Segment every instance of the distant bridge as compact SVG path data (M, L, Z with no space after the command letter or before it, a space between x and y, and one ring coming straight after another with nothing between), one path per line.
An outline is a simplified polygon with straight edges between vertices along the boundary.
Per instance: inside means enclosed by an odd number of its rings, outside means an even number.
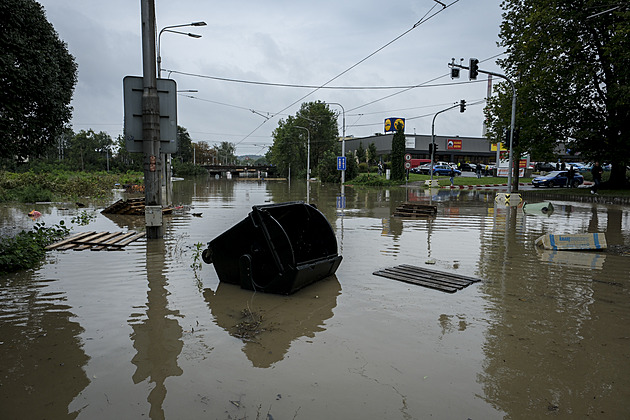
M231 165L207 164L205 165L199 165L207 170L210 175L218 175L222 177L226 176L227 172L231 173L233 177L258 177L260 173L264 177L268 177L270 172L274 171L275 167L272 165Z

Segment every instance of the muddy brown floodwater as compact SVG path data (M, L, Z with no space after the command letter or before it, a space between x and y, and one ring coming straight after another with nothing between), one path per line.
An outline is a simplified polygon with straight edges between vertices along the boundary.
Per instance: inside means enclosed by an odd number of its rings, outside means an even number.
M209 241L246 217L253 205L306 199L304 183L213 180L205 178L174 183L175 202L186 206L183 212L167 217L163 240L137 240L120 251L50 251L39 268L0 277L0 419L7 419L356 419L435 419L630 418L630 257L622 252L552 252L535 249L534 240L544 233L605 232L609 246L630 246L630 212L628 207L553 200L553 214L529 214L494 202L494 192L408 189L345 189L346 209L337 209L339 186L312 184L308 195L332 224L343 259L336 275L289 296L267 295L220 283L212 265L194 266L195 244ZM143 218L101 215L102 206L86 201L87 209L76 209L72 203L0 206L1 228L29 227L28 211L37 208L47 225L70 220L83 211L98 216L87 226L74 226L74 232L143 230ZM478 282L453 295L372 275L375 270L405 263L480 278ZM394 208L406 199L437 203L439 213L433 218L412 220L391 218Z

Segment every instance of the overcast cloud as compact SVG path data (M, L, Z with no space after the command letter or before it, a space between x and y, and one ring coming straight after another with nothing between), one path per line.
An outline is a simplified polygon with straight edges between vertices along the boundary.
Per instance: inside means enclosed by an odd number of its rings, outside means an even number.
M430 82L441 86L417 88L383 99L402 90L319 90L301 101L313 89L261 86L214 80L180 74L185 73L262 82L319 86L343 72L411 28L429 12L442 8L433 0L391 0L387 2L370 0L319 1L247 1L155 0L157 27L205 20L209 26L181 29L203 35L198 39L166 32L161 37L162 68L175 71L170 74L180 90L196 89L197 93L181 93L178 98L178 124L188 129L194 141L206 141L211 144L227 141L237 144L237 154L264 154L272 143L272 132L280 119L295 114L303 101L341 102L346 112L346 134L361 137L383 131L383 119L393 116L407 118L406 133L430 134L433 114L464 98L469 104L486 97L487 85L483 74L477 82L468 82L468 73L464 70L459 80L451 81L447 64L452 59L476 57L482 61L480 68L501 73L493 58L503 51L497 46L501 12L499 0L461 0L332 82L329 86L407 86ZM123 76L142 75L140 0L40 0L50 21L75 57L79 68L79 80L74 93L72 129L104 131L116 138L123 130ZM483 113L481 105L469 106L464 115L455 110L440 115L436 120L436 134L452 136L478 136L482 134ZM271 116L267 121L260 114Z

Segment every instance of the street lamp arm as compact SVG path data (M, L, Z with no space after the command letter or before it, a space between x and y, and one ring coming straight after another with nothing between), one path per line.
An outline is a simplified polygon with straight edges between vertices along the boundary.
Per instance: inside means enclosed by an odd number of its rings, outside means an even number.
M176 28L194 26L207 26L206 22L202 21L197 21L186 24L172 25L166 26L161 29L158 34L157 41L157 62L158 68L157 77L161 79L161 51L161 36L163 32L168 32L180 34L195 38L201 38L201 35L197 34L183 32L177 31L172 30L172 28Z

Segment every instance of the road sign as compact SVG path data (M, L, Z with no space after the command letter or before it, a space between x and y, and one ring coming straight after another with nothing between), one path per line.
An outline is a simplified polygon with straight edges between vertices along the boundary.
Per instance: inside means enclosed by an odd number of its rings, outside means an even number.
M405 162L405 167L406 169L410 169L411 167L411 163L409 162Z
M411 159L411 154L407 153L406 155L405 153L404 160L406 161L410 161Z
M124 132L127 150L132 153L143 152L142 110L143 82L143 78L136 76L126 76L123 80L124 102ZM177 152L177 103L176 82L171 79L157 79L157 88L159 101L160 115L160 149L161 153L168 153L172 154Z
M346 157L338 156L337 159L337 170L346 170Z

